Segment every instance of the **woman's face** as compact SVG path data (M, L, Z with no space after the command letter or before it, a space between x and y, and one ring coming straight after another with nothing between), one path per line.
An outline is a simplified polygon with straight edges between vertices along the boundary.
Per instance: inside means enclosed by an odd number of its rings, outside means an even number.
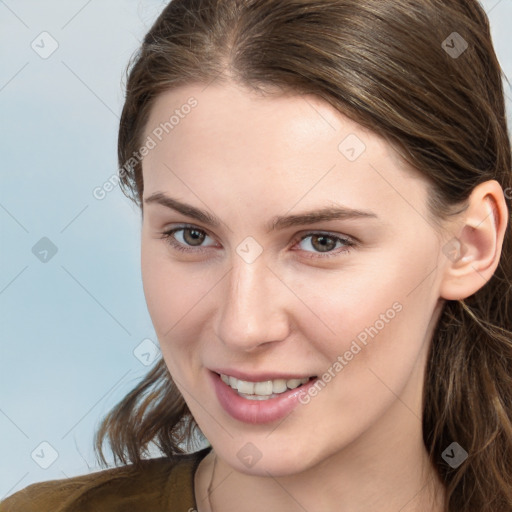
M197 85L178 88L159 96L146 127L143 172L142 278L147 303L166 363L199 426L220 457L236 469L245 473L283 475L299 472L343 450L359 457L373 457L396 448L386 440L404 441L411 432L421 433L422 389L427 350L442 302L439 291L444 264L443 241L427 220L427 182L404 165L385 141L348 119L317 97L293 95L264 97L232 85ZM241 396L217 375L231 376L231 384L247 394L276 393L274 398L258 400ZM292 378L317 377L304 386L280 394Z

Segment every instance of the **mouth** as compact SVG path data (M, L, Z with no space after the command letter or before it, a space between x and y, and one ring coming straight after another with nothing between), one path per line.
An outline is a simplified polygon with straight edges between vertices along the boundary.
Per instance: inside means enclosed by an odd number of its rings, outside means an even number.
M217 373L223 382L237 392L238 395L249 400L267 400L278 397L288 391L293 390L305 385L310 381L317 378L316 376L297 378L278 378L270 380L254 381L241 380L233 376L221 373Z
M301 399L319 381L316 376L308 377L303 374L293 373L268 372L256 374L243 372L237 369L219 368L208 371L214 391L219 404L232 418L246 424L262 425L280 421L303 403Z

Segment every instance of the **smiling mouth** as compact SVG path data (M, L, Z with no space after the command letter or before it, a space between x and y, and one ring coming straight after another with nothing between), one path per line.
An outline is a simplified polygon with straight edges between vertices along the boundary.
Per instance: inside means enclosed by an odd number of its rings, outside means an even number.
M247 399L254 400L266 400L271 398L275 398L288 391L299 388L311 380L316 378L316 376L302 378L282 379L276 379L256 382L246 381L224 374L217 374L225 384L229 386L241 396Z

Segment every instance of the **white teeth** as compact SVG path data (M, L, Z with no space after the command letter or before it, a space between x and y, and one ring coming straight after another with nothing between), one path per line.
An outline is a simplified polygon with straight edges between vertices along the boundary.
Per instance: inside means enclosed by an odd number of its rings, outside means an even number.
M253 393L250 393L244 392L248 394L265 395L271 395L273 391L273 385L272 381L267 381L263 382L258 382L254 384L254 389ZM238 389L240 392L240 382L244 382L243 381L239 381L239 385Z
M273 392L276 393L281 393L287 390L287 381L284 379L277 379L272 381L273 383Z
M237 390L241 393L250 395L255 394L254 391L255 384L252 382L250 382L239 380L237 382Z
M252 400L262 401L263 400L267 400L267 399L276 397L278 395L268 395L270 396L257 395L253 394L255 395L240 395L247 399Z
M303 380L304 379L291 379L287 381L287 387L291 389L294 389L304 383Z
M252 382L240 380L234 377L221 374L221 378L223 382L231 387L246 398L257 400L265 399L284 392L289 389L294 389L308 382L311 378L293 379L278 379L259 382Z

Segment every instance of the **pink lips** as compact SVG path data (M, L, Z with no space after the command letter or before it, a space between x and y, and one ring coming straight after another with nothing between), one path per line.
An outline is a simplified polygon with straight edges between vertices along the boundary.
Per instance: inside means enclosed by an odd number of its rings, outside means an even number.
M302 375L286 373L273 372L269 372L254 374L250 374L236 369L224 368L211 368L210 370L218 374L222 374L235 377L240 380L251 382L261 382L269 380L284 379L284 380L308 378L312 375Z
M299 403L299 397L303 393L307 392L308 388L316 382L317 378L311 380L305 384L295 389L286 391L282 393L277 397L264 400L251 400L243 398L233 389L222 381L220 375L210 370L209 374L220 404L229 415L242 422L253 424L262 424L277 421L283 418L291 412ZM289 379L302 377L292 376L260 375L249 378L237 372L232 372L227 374L240 379L254 382L280 378Z

